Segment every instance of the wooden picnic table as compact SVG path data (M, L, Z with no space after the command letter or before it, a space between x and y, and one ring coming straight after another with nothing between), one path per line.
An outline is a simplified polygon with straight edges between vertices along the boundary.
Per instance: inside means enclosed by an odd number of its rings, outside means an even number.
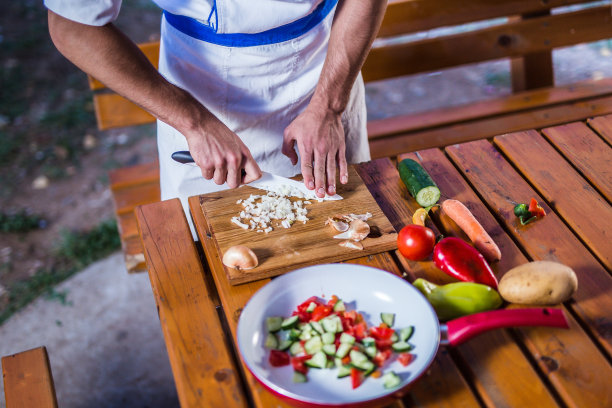
M502 135L490 139L419 151L360 164L357 170L378 204L397 231L409 223L418 205L408 194L399 177L396 167L397 160L410 157L420 162L439 186L444 198L455 198L466 204L500 247L503 259L493 267L499 278L512 267L534 260L554 260L570 266L578 276L578 291L571 300L561 305L570 323L570 330L534 327L498 330L486 333L456 348L440 350L432 366L403 399L395 402L394 407L532 407L611 407L612 400L612 119L611 115L554 127ZM235 339L240 312L250 297L270 279L234 286L230 285L200 206L199 197L191 197L189 206L202 244L193 241L178 199L138 207L136 212L153 290L180 401L182 407L284 407L288 405L265 390L248 371L238 355ZM436 282L448 282L448 278L436 269L431 261L419 262L406 261L396 250L355 259L348 262L380 268L405 277L409 282L421 276ZM528 202L533 196L548 212L545 217L527 226L521 226L512 211L516 202ZM437 212L430 226L437 233L462 236L455 225Z

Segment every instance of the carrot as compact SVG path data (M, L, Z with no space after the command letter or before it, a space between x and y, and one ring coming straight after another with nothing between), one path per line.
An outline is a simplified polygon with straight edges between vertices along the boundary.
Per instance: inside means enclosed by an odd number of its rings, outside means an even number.
M442 208L445 214L449 216L466 234L470 239L474 245L483 255L489 262L499 261L501 258L501 253L498 247L490 236L472 214L466 206L457 200L447 199L442 204Z

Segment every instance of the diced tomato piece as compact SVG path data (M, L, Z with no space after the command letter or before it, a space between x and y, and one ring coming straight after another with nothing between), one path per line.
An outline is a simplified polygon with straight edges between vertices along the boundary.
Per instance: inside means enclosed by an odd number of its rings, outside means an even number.
M375 343L378 350L385 350L390 348L393 343L392 340L389 339L385 340L381 340L375 339Z
M341 362L346 365L348 365L349 364L351 360L350 359L350 355L349 357L348 355L343 358L342 358Z
M377 370L376 370L369 375L373 378L380 378L382 374L381 371Z
M311 315L311 321L318 321L331 314L333 308L329 306L325 305L318 305L314 310Z
M304 311L294 311L293 313L292 311L292 316L295 315L297 315L299 319L300 322L308 322L310 319L310 314Z
M380 326L370 328L370 335L374 338L378 340L389 340L395 331L386 325L381 324Z
M360 370L357 369L353 367L352 366L350 374L351 378L352 389L355 389L360 386L363 381L363 375Z
M291 363L295 371L299 372L303 374L307 374L308 370L308 366L305 365L305 361L311 358L313 356L309 355L303 355L305 356L293 357L291 359Z
M382 367L385 362L390 358L392 354L392 350L389 348L385 348L387 349L381 350L379 351L373 359L373 361L378 367Z
M321 303L319 299L315 296L312 296L305 301L296 307L298 312L303 312L307 313L306 311L310 304L314 302L316 305L320 305Z
M269 360L270 364L274 367L279 367L289 365L290 361L290 357L288 353L282 351L276 350L271 350L270 353Z
M354 324L357 318L357 312L354 310L350 310L352 311L345 311L343 314L344 319L348 320L351 324L351 325Z
M410 353L405 352L399 354L398 360L403 366L407 366L413 361L415 356L414 355Z
M367 336L366 331L366 323L362 322L357 324L353 327L354 334L353 335L357 338L355 339L360 340Z
M336 295L332 295L329 301L328 301L327 305L332 307L333 308L338 301L339 299Z

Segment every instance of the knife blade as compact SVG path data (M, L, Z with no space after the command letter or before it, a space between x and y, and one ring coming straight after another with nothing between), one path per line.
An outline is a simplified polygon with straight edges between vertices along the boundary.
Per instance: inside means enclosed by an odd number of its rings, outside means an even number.
M302 182L270 173L262 171L262 177L252 182L248 183L249 186L278 194L320 201L330 201L341 200L344 198L337 194L331 196L327 195L323 198L317 197L314 191L307 188ZM172 159L180 163L186 164L195 163L189 151L178 151L171 155Z

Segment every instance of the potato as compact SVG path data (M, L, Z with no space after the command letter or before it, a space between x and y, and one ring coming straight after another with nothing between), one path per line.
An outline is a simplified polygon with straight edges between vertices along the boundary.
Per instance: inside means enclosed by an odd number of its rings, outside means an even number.
M498 286L498 290L503 299L511 303L545 305L557 304L565 301L569 299L577 289L577 278L573 270L567 266L556 262L546 261L537 261L521 265L512 269L505 274L501 279Z

